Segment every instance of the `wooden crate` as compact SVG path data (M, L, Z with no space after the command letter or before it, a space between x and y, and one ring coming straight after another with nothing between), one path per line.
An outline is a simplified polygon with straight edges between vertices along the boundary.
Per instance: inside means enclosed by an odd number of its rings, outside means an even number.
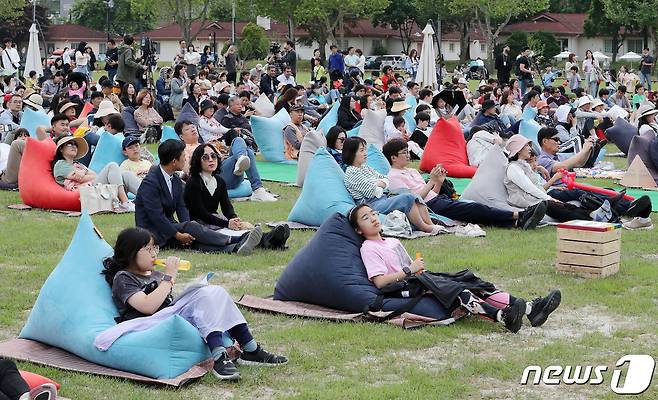
M590 222L580 226L576 221L557 226L557 246L556 269L561 272L573 274L587 278L599 278L614 275L619 271L621 243L621 230L615 225L610 224L592 227Z

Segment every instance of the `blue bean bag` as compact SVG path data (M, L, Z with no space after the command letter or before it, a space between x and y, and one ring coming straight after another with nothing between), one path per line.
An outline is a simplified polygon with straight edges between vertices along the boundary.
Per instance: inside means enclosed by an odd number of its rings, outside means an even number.
M99 173L108 163L113 162L117 163L119 165L128 158L123 154L122 147L122 143L124 139L124 134L119 134L113 135L109 132L103 131L100 135L96 147L88 167L94 172Z
M173 127L169 126L164 126L163 124L162 129L162 133L160 141L160 144L169 139L181 140L180 138L176 133Z
M338 109L340 105L340 102L335 102L332 106L323 117L317 126L316 130L324 132L326 136L332 127L336 126L338 121Z
M84 138L88 145L89 149L86 155L77 161L86 166L89 167L92 158L96 148L100 139L100 134L97 132L92 132L89 129L84 136ZM105 131L102 129L101 133Z
M605 131L605 135L609 141L613 143L627 156L628 152L632 138L638 135L638 128L629 122L618 116L613 126L609 128Z
M413 96L407 96L405 100L407 104L411 106L411 108L407 110L403 116L405 120L406 125L406 129L410 134L414 132L416 128L416 123L414 118L415 116L415 111L418 104L417 99Z
M180 113L176 119L176 122L185 121L192 122L193 124L198 126L199 122L199 117L198 113L190 103L186 103L182 108Z
M375 145L369 144L367 150L367 164L381 174L386 176L390 170L390 165L388 161L381 151Z
M649 155L651 160L653 164L654 169L658 169L658 138L654 138L649 145Z
M290 121L290 117L286 109L282 109L271 118L255 116L251 117L250 122L252 129L252 133L263 157L266 161L280 163L296 164L295 160L287 160L284 155L284 146L283 129Z
M251 183L245 178L237 187L232 189L228 189L228 194L230 198L239 198L250 197L253 192L251 187Z
M36 128L41 125L48 127L52 126L51 125L51 118L44 112L38 112L33 110L29 108L25 108L21 120L20 127L25 129L29 131L30 136L36 138Z
M350 130L346 132L347 137L352 137L359 136L360 130L362 124L359 124L359 125Z
M288 216L288 220L312 226L319 226L330 216L336 213L346 214L355 204L344 184L344 172L324 147L320 147L313 157L307 170L302 191Z
M276 283L274 294L275 300L304 302L349 312L364 312L381 292L368 280L364 265L361 259L360 250L363 239L355 233L345 216L337 213L330 216L313 237L288 265ZM449 322L451 318L450 313L436 300L430 296L426 296L409 312L443 321ZM407 299L392 299L384 299L383 311L393 311L410 300Z
M68 249L43 286L27 321L20 334L21 338L34 340L63 349L93 363L154 378L165 379L176 377L210 356L207 346L199 335L198 330L181 317L174 316L147 330L125 334L104 353L94 347L93 342L97 335L116 324L114 320L118 312L112 300L111 288L100 273L103 269L102 260L112 254L112 248L96 232L91 219L87 214L83 214Z
M541 125L537 122L534 119L537 114L537 110L531 107L526 107L522 115L520 124L519 125L519 134L529 139L533 142L533 148L538 155L540 153L540 149L538 145L537 136L538 132L541 128Z

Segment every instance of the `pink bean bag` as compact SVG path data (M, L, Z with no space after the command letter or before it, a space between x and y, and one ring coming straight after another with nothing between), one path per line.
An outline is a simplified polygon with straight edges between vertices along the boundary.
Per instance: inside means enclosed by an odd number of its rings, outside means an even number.
M476 167L469 165L466 147L466 143L460 123L454 116L447 120L442 118L437 121L429 138L423 153L420 164L420 171L429 172L438 164L442 164L447 171L449 177L460 178L472 178L476 171Z
M56 182L53 176L51 163L54 158L56 146L53 140L49 138L42 141L32 138L28 138L21 161L18 182L20 195L23 203L35 208L50 209L69 211L81 211L81 205L79 192L66 190Z

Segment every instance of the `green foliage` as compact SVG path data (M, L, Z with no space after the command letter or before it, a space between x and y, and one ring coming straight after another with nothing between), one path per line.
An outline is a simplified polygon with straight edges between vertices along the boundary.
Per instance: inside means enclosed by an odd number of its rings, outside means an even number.
M398 0L391 1L383 11L374 15L372 21L374 26L383 25L389 25L394 29L398 30L399 36L403 44L403 50L407 52L411 42L411 35L418 15L415 0Z
M0 4L0 21L9 21L21 15L26 4L26 0L3 0Z
M372 48L372 55L381 56L379 55L384 55L388 54L388 49L381 44L378 44Z
M17 43L19 47L23 45L27 46L29 39L29 30L32 24L33 8L31 4L25 4L24 8L19 14L8 20L5 20L0 26L0 38L10 37ZM50 24L50 21L47 16L47 11L44 6L37 4L36 9L36 19L43 34L47 35L48 28Z
M510 54L514 57L521 52L524 47L528 46L528 40L529 38L527 32L513 32L507 39L504 44L510 47ZM498 54L502 49L501 45L497 52Z
M243 28L241 37L238 48L240 57L242 59L262 59L266 57L269 49L269 41L263 28L253 23L249 23Z
M232 0L216 0L210 3L208 11L208 19L215 20L226 21L231 20L232 12ZM255 20L256 16L251 5L251 1L247 0L236 0L236 21L246 22Z
M561 52L560 44L552 33L539 31L532 34L528 37L528 46L534 51L536 59L543 65L550 64L553 57Z
M584 13L588 11L592 2L596 2L596 0L550 0L549 11L556 13Z
M110 26L110 30L112 34L133 34L153 29L157 21L158 13L156 6L152 4L152 0L114 0L114 6L111 11ZM75 23L100 31L107 31L106 20L107 4L105 0L78 0L74 4L70 14L71 20Z

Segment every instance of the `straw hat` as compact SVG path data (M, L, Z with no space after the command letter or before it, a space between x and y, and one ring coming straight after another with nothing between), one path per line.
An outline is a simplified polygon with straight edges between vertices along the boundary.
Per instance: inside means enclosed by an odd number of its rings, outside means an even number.
M88 145L85 139L81 137L64 136L58 139L56 149L59 149L67 143L72 141L77 144L77 153L74 159L77 160L83 157L87 154L88 150Z
M531 142L529 139L519 134L516 134L509 138L505 146L505 150L509 156L507 157L512 157L516 155L525 145Z
M43 111L43 100L42 96L37 93L33 93L23 100L23 103L26 104L31 107L38 111Z
M119 113L114 107L113 103L109 100L103 100L99 105L98 110L94 115L94 119L98 119L112 114L119 114Z
M649 115L654 115L658 113L658 109L655 108L653 104L646 102L645 102L638 108L636 114L638 119Z
M64 113L67 109L79 106L75 103L71 102L67 102L62 105L59 106L58 111L60 113Z
M404 111L411 108L411 106L404 101L398 101L394 102L391 108L391 112L395 113L396 112Z

